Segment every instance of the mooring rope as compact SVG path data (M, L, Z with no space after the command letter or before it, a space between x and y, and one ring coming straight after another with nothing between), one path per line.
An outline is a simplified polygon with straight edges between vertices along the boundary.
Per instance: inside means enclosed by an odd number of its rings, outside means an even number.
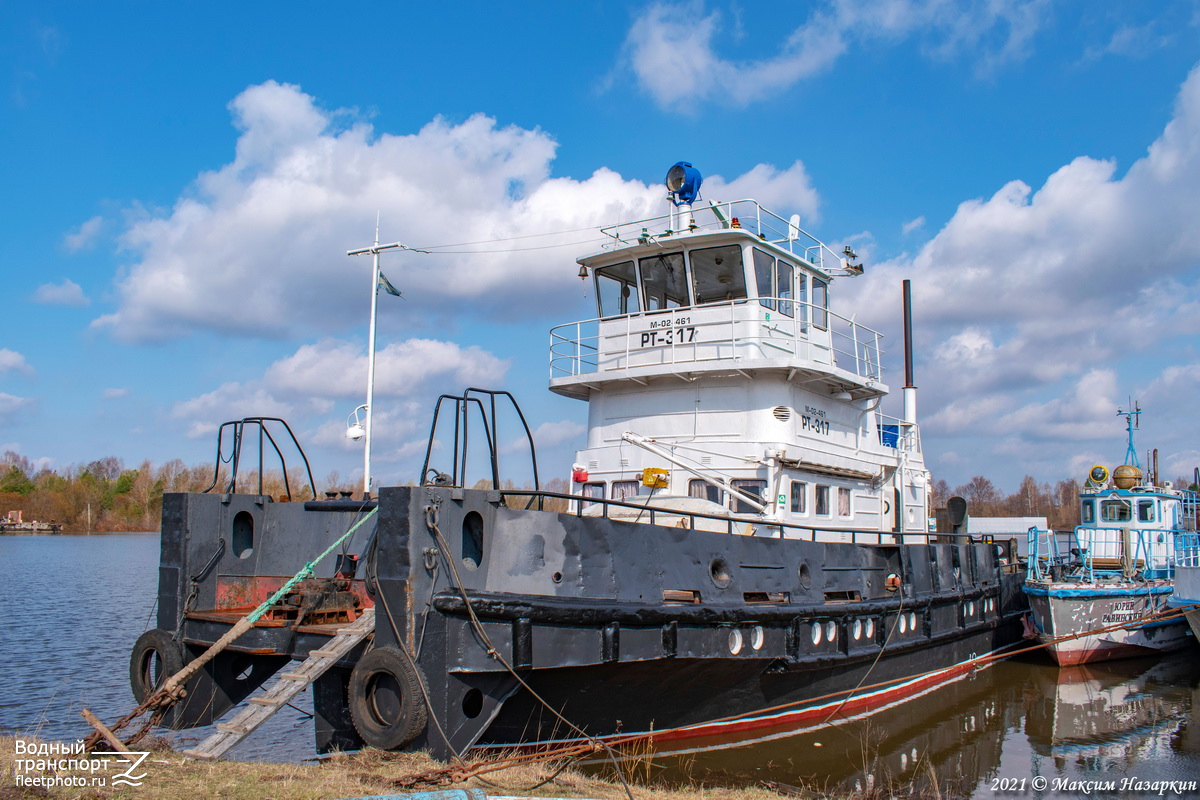
M309 562L277 591L252 611L236 623L204 652L166 680L162 685L143 700L132 712L106 730L111 734L121 730L148 712L152 715L124 744L128 746L137 742L155 725L159 723L167 711L180 699L186 695L185 684L194 674L242 635L253 628L255 623L298 584L312 575L316 566L378 512L378 506L365 515L313 560ZM107 739L104 732L98 729L85 740L85 748L89 753L102 741Z

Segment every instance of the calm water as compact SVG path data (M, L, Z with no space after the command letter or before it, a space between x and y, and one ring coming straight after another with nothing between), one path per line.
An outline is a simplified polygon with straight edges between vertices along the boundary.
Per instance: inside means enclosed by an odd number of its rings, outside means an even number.
M136 704L129 687L129 654L140 633L155 626L159 541L158 533L48 536L0 536L0 607L6 611L0 630L0 732L12 734L35 733L50 739L73 740L85 737L92 730L79 714L85 707L110 724L131 711ZM285 708L230 752L229 758L248 760L298 760L313 754L312 726L302 712L311 712L311 698L303 693L295 704L301 711ZM211 732L207 727L169 734L176 742L195 743Z
M640 776L666 780L685 777L710 783L806 782L846 788L917 784L953 797L1076 797L1083 793L1052 788L1056 780L1200 780L1200 650L1192 649L1176 656L1061 670L1040 659L1005 662L872 718L756 745L662 758L640 769ZM159 542L156 533L94 536L0 537L0 605L7 613L0 635L0 731L74 740L91 732L78 713L85 706L109 722L130 711L134 703L128 687L128 653L138 635L153 624ZM229 754L238 759L298 760L313 754L307 697L296 710L286 708ZM173 735L190 743L204 737L206 728ZM1051 787L1040 793L1030 783L1040 775ZM1144 790L1126 796L1158 796Z

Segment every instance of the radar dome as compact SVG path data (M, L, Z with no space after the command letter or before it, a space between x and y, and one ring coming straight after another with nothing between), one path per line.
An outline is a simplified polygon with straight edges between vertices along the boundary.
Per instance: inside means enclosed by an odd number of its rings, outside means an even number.
M1123 465L1116 467L1113 471L1113 481L1118 489L1127 490L1137 485L1141 482L1142 474L1141 470L1131 465Z

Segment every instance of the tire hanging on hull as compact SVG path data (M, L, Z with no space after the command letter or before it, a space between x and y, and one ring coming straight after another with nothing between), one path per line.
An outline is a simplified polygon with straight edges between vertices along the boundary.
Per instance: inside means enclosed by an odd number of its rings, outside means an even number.
M140 704L169 677L182 670L184 663L182 647L169 632L158 627L144 632L137 640L132 650L130 660L130 684L135 699Z
M424 690L426 683L418 667L397 649L385 646L372 649L359 660L352 671L348 687L348 704L353 725L366 744L384 750L402 749L424 731L428 718Z

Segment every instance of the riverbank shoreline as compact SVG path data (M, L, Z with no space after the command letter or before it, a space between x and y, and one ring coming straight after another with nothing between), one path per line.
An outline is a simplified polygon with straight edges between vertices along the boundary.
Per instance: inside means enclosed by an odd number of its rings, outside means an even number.
M120 772L131 768L110 755L89 760L71 751L74 742L60 742L0 734L0 800L133 800L177 800L184 797L218 797L228 800L325 800L473 788L486 791L488 795L569 798L595 798L605 800L668 798L672 800L769 800L818 794L782 793L763 787L735 788L691 786L665 787L628 784L596 778L560 764L532 764L501 770L462 781L422 781L419 776L444 774L446 766L424 753L390 753L369 749L353 753L339 753L317 761L300 764L226 761L206 762L187 760L159 737L144 745L150 752L133 773L142 776L138 786L113 785Z

